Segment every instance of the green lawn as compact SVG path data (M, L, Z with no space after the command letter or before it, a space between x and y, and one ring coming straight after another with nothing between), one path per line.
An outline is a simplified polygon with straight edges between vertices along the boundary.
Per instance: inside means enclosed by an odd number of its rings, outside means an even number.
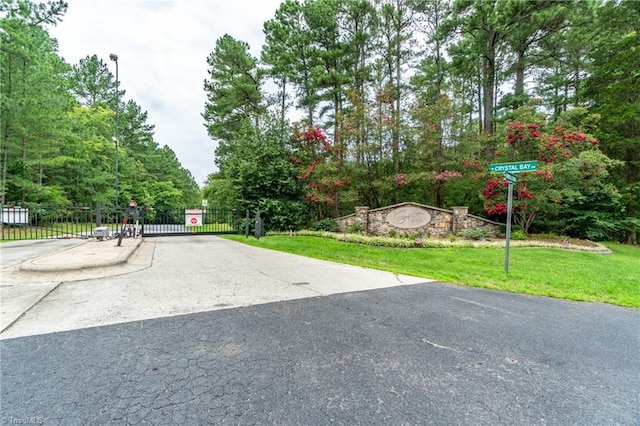
M203 224L199 226L194 226L188 225L185 227L189 230L196 232L227 232L236 230L232 225L225 223L209 223L207 224Z
M531 248L521 247L511 248L509 274L504 274L504 248L429 248L407 249L376 247L347 243L326 238L299 236L268 236L258 239L232 235L224 237L240 242L260 247L343 263L356 265L465 285L536 295L541 295L580 301L602 302L630 307L640 308L640 248L615 244L607 244L613 254L599 254L550 248Z

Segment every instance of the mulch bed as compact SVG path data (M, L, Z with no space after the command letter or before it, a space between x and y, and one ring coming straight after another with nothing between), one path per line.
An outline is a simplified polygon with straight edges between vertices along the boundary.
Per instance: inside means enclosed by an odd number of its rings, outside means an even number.
M557 237L545 235L545 236L532 235L527 236L527 240L532 241L539 241L551 243L560 244L558 245L568 244L587 247L596 247L599 245L597 243L587 240L580 239L574 238L569 238L558 236Z

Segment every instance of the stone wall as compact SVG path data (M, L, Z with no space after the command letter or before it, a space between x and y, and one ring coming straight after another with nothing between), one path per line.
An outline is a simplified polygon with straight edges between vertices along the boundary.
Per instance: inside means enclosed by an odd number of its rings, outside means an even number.
M398 235L419 235L429 238L442 238L450 234L459 235L468 229L485 228L494 233L499 231L501 224L468 214L468 207L453 207L452 210L447 210L415 203L403 203L395 205L372 210L365 206L354 207L356 213L336 219L341 231L346 232L355 226L369 234L381 236Z

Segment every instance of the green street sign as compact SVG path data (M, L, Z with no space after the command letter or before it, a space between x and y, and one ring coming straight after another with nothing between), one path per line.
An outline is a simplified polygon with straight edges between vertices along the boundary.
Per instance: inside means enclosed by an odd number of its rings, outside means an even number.
M537 170L537 161L527 161L523 162L505 163L500 163L490 164L489 172L504 173L512 173L529 172Z
M517 176L511 172L506 172L504 175L505 181L506 181L513 184L517 182Z

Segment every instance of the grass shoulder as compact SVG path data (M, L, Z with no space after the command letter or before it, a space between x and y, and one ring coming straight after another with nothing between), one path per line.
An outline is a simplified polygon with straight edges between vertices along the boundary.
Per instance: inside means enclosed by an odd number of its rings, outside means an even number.
M638 247L621 245L612 243L583 246L546 242L511 242L509 275L504 273L504 241L479 242L459 240L432 240L394 245L388 242L383 246L373 237L365 237L361 239L339 238L321 233L272 234L258 239L241 236L224 237L255 246L326 260L433 279L440 281L526 294L546 296L578 301L601 302L640 309L640 251Z

